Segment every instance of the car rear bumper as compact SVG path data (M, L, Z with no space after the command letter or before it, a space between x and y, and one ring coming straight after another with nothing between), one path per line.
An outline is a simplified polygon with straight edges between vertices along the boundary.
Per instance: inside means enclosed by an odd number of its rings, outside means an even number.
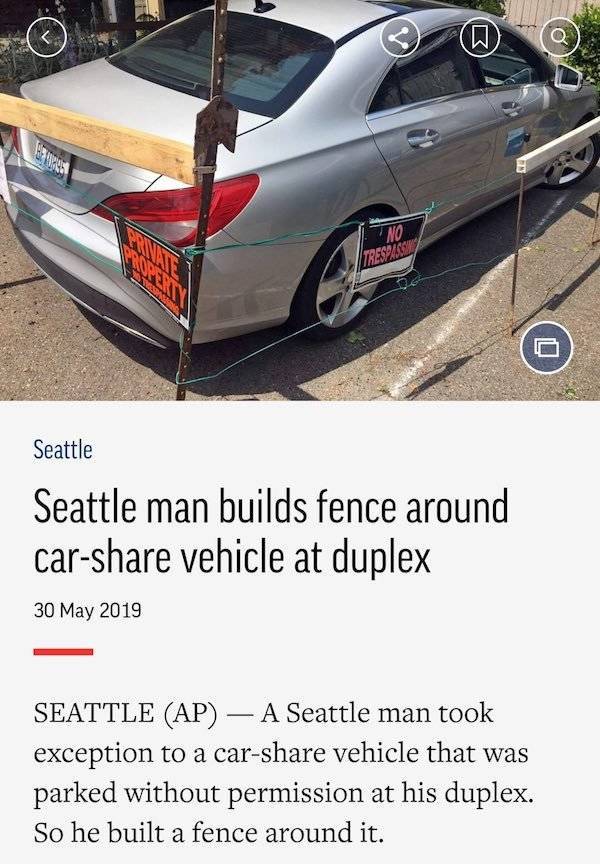
M181 328L155 300L123 277L116 233L113 224L91 213L73 214L55 206L28 182L28 174L13 157L7 164L7 170L11 200L7 207L7 213L20 243L43 271L77 302L136 336L163 347L179 343ZM228 251L206 258L197 310L197 325L194 332L194 343L206 343L236 336L282 323L287 319L294 288L289 283L289 267L267 267L263 249L229 248L233 239L223 231L210 239L215 247L224 246ZM287 249L278 250L282 258Z
M26 238L15 223L11 223L16 236L22 246L41 271L53 281L73 300L88 310L125 331L157 347L165 349L174 347L176 343L161 334L128 309L111 298L92 288L63 269Z

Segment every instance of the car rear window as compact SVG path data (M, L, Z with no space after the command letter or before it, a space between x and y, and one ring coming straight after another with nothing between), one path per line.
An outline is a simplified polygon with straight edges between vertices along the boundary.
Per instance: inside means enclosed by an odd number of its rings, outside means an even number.
M241 110L273 118L285 112L315 80L333 56L335 49L333 42L320 34L284 23L255 16L230 12L229 16L225 84L225 95ZM213 17L213 10L206 10L187 17L153 34L110 58L112 64L127 72L169 88L207 99L210 95Z

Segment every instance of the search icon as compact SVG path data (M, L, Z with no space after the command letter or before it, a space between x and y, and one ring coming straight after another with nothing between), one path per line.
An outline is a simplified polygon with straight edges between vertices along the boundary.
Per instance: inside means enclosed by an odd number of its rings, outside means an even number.
M551 33L550 38L555 42L562 44L566 46L567 44L567 38L565 30L561 28L555 28Z
M571 19L563 17L556 17L546 21L540 34L540 42L545 53L559 59L563 59L571 55L578 49L581 42L581 33L578 27Z

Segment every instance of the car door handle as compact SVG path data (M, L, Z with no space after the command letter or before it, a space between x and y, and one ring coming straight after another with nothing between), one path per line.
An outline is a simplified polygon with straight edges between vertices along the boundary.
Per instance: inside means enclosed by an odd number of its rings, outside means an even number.
M440 141L441 137L440 133L432 129L417 129L408 133L407 139L411 147L416 148L427 148L432 146Z
M516 102L506 102L501 104L501 108L504 114L510 117L514 117L518 116L522 113L523 109L520 103Z

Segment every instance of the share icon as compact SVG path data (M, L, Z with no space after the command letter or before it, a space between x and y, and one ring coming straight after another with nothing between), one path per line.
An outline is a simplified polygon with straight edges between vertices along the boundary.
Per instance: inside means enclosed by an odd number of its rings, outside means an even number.
M393 19L387 22L382 29L381 34L381 42L382 46L387 53L398 58L403 58L413 55L417 50L420 44L421 36L419 29L415 23L410 19L403 16L402 17Z

